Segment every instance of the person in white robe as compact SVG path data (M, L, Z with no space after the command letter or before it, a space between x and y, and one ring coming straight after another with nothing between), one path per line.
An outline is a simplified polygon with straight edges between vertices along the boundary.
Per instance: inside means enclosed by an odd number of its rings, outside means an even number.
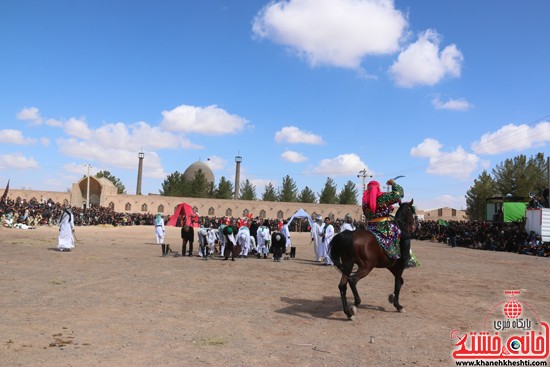
M280 232L285 237L285 241L286 243L284 251L286 256L288 256L292 243L291 244L289 225L288 227L288 222L289 221L285 220L283 221L283 225Z
M340 232L342 232L346 230L353 231L355 230L355 226L353 224L353 220L350 214L346 214L344 223L342 224L340 228Z
M323 248L324 256L324 264L328 266L332 266L334 264L330 257L329 247L332 240L335 234L334 226L332 225L329 217L326 217L324 223L322 239Z
M59 223L59 227L58 250L61 252L65 251L69 251L74 248L74 215L70 206L66 205L58 221Z
M241 245L241 251L239 255L240 258L241 256L247 259L250 248L250 241L251 237L249 228L246 226L241 226L238 231L237 236L237 244Z
M162 214L158 213L154 221L155 228L156 242L158 244L164 244L165 232L165 227L164 220L162 216Z
M214 254L215 250L215 244L218 239L217 235L218 231L212 228L212 224L207 233L207 238L208 248L209 252L208 255L211 256Z
M264 259L267 259L267 255L269 251L269 247L271 238L271 233L269 227L269 221L265 220L262 226L259 227L257 231L257 249L258 253L257 257L261 259L262 255Z
M317 215L311 229L311 239L313 242L316 261L320 263L325 256L324 251L324 247L322 241L322 237L324 225L321 215Z
M203 259L207 260L208 254L208 236L209 228L206 228L202 226L201 227L198 231L198 239L199 247L198 256L203 258Z

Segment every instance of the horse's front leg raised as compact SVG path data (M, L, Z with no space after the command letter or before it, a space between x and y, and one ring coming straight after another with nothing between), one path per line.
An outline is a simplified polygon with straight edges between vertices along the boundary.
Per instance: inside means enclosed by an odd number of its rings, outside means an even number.
M350 320L354 320L355 316L356 310L355 306L353 306L351 311L350 309L347 302L347 296L346 298L347 288L348 278L344 275L343 275L340 282L338 286L340 293L342 302L343 310L346 315Z

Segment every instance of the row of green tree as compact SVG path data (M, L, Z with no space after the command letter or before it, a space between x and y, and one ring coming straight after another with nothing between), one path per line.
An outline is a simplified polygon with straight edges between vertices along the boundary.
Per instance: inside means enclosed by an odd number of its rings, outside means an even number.
M353 182L348 181L338 194L337 186L332 178L328 178L322 191L318 195L307 186L299 192L295 181L288 175L283 178L281 187L276 189L270 182L266 187L260 199L264 201L295 202L312 203L357 205L357 198L358 190ZM203 171L199 169L192 181L185 180L183 174L177 171L171 174L164 180L160 194L164 196L228 199L234 198L234 185L222 175L217 186L208 181ZM258 200L255 186L247 179L240 186L239 199L244 200ZM126 194L126 188L119 179L108 171L100 171L94 176L98 178L105 177L115 185L119 194Z
M492 169L492 175L485 170L481 173L467 192L466 197L466 201L467 207L466 212L470 220L485 220L486 210L486 199L493 197L504 197L509 195L517 197L529 198L531 193L541 198L543 190L548 187L548 166L543 153L539 153L527 159L526 155L519 155L511 159L507 159Z
M264 191L261 195L260 200L265 201L292 202L329 204L341 204L358 205L357 198L358 190L352 181L348 181L338 194L336 182L331 178L327 178L324 186L320 193L316 194L312 189L307 186L299 192L296 182L288 175L283 178L281 186L276 188L270 183L266 185ZM194 180L189 181L184 179L183 174L177 171L169 175L162 184L161 195L166 196L225 199L230 199L234 198L235 189L232 183L223 176L221 177L217 186L207 180L206 176L203 171L199 169L195 174ZM239 200L258 200L255 186L248 179L240 184L239 195Z

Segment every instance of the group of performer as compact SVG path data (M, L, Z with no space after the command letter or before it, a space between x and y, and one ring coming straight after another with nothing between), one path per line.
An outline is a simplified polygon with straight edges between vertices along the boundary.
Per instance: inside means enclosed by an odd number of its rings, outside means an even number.
M284 258L289 259L295 257L296 248L292 245L289 227L286 219L276 231L271 231L269 221L265 220L260 226L257 219L238 223L227 220L216 229L212 224L208 227L202 226L197 230L198 246L198 251L197 255L205 260L217 253L226 260L230 258L234 261L235 257L248 258L251 254L259 258L267 259L269 253L273 253L273 261L277 262ZM398 246L406 264L409 257L410 247L410 238L400 238L400 231L397 224L390 215L393 209L393 205L399 202L404 195L403 188L391 178L386 184L391 187L391 191L385 193L380 190L380 185L375 181L369 182L363 196L362 206L366 221L366 229L373 233L382 247ZM329 253L330 243L335 234L335 229L330 218L317 215L311 229L311 242L313 242L316 260L328 266L334 265ZM69 205L65 206L59 220L59 227L60 231L58 245L59 251L70 251L74 246L74 216ZM195 236L193 226L189 225L189 221L185 216L182 221L181 237L182 241L181 256L193 256L193 246ZM162 255L165 256L172 251L165 241L165 228L164 217L158 213L154 220L156 243L162 246ZM339 231L355 231L352 217L348 213Z
M267 220L260 225L256 221L252 221L249 226L241 224L240 228L229 220L215 228L212 224L207 227L201 226L197 231L198 248L197 255L205 260L217 254L225 260L238 258L247 258L251 255L267 260L269 253L273 253L273 261L278 262L283 258L283 254L287 254L287 259L293 258L295 254L295 249L292 245L287 221L283 222L280 230L272 231ZM183 217L181 233L182 244L181 253L176 254L180 256L193 256L193 246L195 236L193 226L187 225L187 219ZM155 226L157 244L164 244L164 224L159 224ZM169 249L163 247L163 257L168 254Z

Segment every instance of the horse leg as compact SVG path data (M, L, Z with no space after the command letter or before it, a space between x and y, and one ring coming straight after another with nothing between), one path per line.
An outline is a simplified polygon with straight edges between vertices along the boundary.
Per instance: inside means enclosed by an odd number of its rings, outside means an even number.
M349 281L350 287L354 296L354 304L355 306L359 306L361 304L361 300L357 290L357 283L358 281L355 275L349 278Z
M348 278L346 275L342 275L340 282L338 286L340 293L342 302L343 310L343 311L350 320L354 320L355 313L355 309L353 313L352 313L349 308L347 301L346 295L347 289Z
M354 302L355 306L359 306L361 303L361 299L357 290L357 284L359 280L365 277L371 272L373 268L369 266L370 267L359 267L359 269L351 277L350 275L349 284L354 296Z
M389 295L388 301L392 303L398 312L402 312L403 306L399 302L399 298L400 290L404 282L402 275L404 269L402 265L401 266L402 262L398 261L395 266L389 269L394 276L394 293Z

